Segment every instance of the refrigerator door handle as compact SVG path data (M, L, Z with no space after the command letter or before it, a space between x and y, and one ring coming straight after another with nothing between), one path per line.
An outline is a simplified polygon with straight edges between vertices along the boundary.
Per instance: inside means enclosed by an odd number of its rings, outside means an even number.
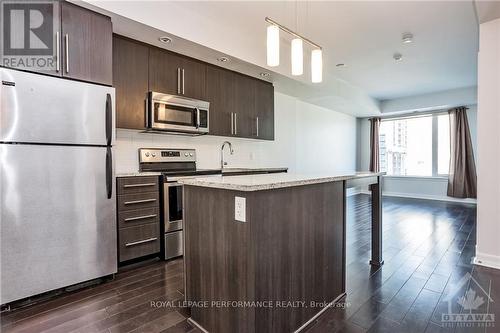
M107 198L111 200L112 194L112 184L113 180L112 165L112 152L111 147L107 147L106 158L106 182Z
M112 105L111 94L107 93L106 96L106 112L105 117L106 117L105 121L106 139L106 145L110 146L112 142Z

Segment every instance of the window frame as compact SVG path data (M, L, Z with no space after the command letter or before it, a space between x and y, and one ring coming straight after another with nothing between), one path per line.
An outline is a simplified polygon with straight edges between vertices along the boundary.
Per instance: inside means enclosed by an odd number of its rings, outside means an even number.
M426 179L438 178L439 179L448 178L449 174L447 172L446 174L438 173L438 148L439 144L438 121L438 116L445 114L448 115L448 112L444 110L439 110L419 115L405 116L393 117L381 118L381 122L388 121L395 121L399 120L419 118L424 117L431 117L432 121L432 176L418 175L392 175L386 174L385 177L404 178L428 178ZM380 150L379 152L379 160L380 158ZM380 132L379 137L380 139ZM451 152L451 145L450 150Z

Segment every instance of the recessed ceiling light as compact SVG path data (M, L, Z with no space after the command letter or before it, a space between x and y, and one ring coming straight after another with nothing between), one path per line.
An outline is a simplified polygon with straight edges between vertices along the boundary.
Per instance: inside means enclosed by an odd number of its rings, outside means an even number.
M402 60L403 56L403 55L399 53L395 53L393 56L394 60L399 62L400 61Z
M342 68L340 67L346 67L346 64L344 63L339 63L335 65L337 66L336 67Z
M402 36L402 41L404 44L408 44L413 42L413 34L411 33L404 33Z
M229 60L229 58L225 57L220 57L216 59L220 62L228 62Z
M261 72L260 75L262 77L267 77L265 78L270 77L270 73L266 72Z
M172 41L172 39L171 38L166 36L161 36L163 37L159 37L159 41L163 43L171 43Z

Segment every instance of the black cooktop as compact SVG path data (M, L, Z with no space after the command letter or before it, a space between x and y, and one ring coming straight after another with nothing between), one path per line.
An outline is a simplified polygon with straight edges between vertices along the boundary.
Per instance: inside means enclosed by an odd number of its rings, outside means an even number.
M163 176L179 177L180 176L187 176L208 175L213 175L222 174L221 170L219 169L198 169L194 170L188 170L172 171L174 170L162 172Z

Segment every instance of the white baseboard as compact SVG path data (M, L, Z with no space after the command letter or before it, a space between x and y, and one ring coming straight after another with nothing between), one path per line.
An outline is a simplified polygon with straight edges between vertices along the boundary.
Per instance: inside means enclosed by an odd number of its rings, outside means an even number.
M396 197L411 198L428 200L443 201L463 203L473 204L477 204L477 199L464 199L456 198L445 196L440 196L421 194L400 193L394 192L383 192L382 194L383 196ZM370 194L370 191L366 190L361 190L355 194L361 193L366 194Z
M476 255L473 259L473 263L480 266L483 266L496 269L500 269L500 256L498 256L482 253L476 251Z

